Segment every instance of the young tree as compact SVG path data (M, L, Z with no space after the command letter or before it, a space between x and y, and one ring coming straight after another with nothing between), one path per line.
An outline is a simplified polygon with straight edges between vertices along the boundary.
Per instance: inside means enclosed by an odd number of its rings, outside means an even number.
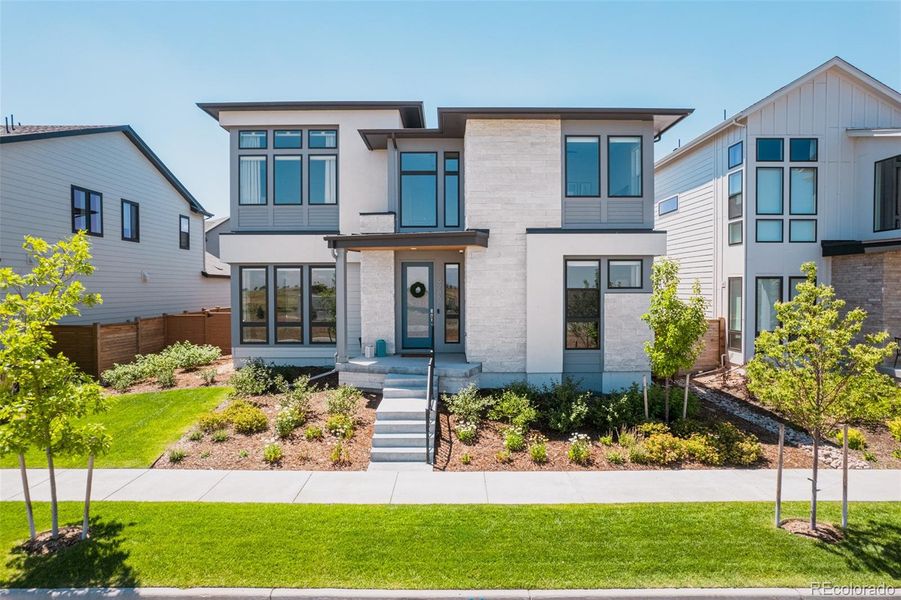
M649 312L641 317L650 327L654 335L653 341L645 343L645 351L650 358L652 373L664 379L665 395L665 420L669 421L670 380L681 370L691 368L703 348L702 339L707 327L705 312L706 300L700 295L700 282L694 281L691 297L687 301L678 297L678 264L671 259L665 258L654 263L652 270L652 294Z
M776 302L775 309L779 325L775 330L761 332L755 343L755 356L747 365L748 388L757 398L811 433L814 443L810 522L811 531L816 529L816 506L819 445L823 436L830 434L843 422L863 418L871 419L898 412L901 407L901 391L890 378L878 372L876 367L896 349L885 332L859 337L867 313L858 307L842 315L846 302L836 298L833 287L816 283L816 264L809 262L801 266L807 280L797 285L796 299L785 303Z
M89 448L104 449L109 440L98 426L78 424L77 420L105 408L99 386L82 373L64 355L51 356L53 340L49 327L66 316L79 314L79 305L93 306L101 301L99 295L87 292L78 278L92 274L88 241L84 233L78 233L71 238L52 245L41 239L27 236L23 245L34 267L29 273L19 274L9 268L0 268L0 292L6 293L0 301L0 444L0 453L18 452L24 487L27 483L24 455L29 446L44 451L48 465L51 494L52 538L58 537L58 510L53 459L57 454L74 454Z

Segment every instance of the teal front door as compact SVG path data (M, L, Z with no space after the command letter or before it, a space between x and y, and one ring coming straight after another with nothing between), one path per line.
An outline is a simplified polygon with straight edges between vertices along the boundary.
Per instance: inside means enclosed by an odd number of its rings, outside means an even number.
M404 349L434 349L434 313L433 264L429 262L403 262L401 266L402 270L402 344Z

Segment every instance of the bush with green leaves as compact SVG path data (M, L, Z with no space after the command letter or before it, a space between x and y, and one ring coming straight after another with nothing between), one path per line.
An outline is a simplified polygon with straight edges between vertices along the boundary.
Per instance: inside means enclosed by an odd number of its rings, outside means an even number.
M886 422L886 424L893 439L898 442L901 442L901 417L897 417Z
M643 394L636 384L628 389L593 398L589 413L589 422L600 431L612 432L625 427L630 427L639 423L644 419L643 404Z
M611 434L599 436L598 443L601 445L607 447L612 446L613 442L613 437Z
M211 412L203 415L198 419L197 427L205 433L210 433L217 430L225 429L230 424L230 420L225 414L218 412Z
M168 455L169 462L174 464L182 462L187 456L187 452L182 449L171 449Z
M591 396L590 392L583 391L575 380L565 376L562 381L544 389L539 401L539 413L551 429L564 433L569 433L581 427L585 422L588 415Z
M648 463L660 465L669 465L683 461L686 457L684 444L682 439L676 437L669 433L656 433L649 436L644 440L643 445L646 451Z
M342 385L330 391L329 390L326 400L326 411L330 416L341 415L351 418L356 414L359 404L363 397L359 389L348 385Z
M605 456L608 462L615 465L620 465L625 464L626 458L621 451L614 450L609 450Z
M263 460L270 465L279 463L283 457L283 451L280 445L276 443L271 443L264 446L263 456Z
M454 394L443 396L443 401L447 406L450 413L456 418L457 422L462 422L478 428L488 409L492 402L491 398L480 394L478 389L475 385L471 384Z
M157 385L162 388L170 388L174 387L176 383L174 363L169 362L159 363L155 372L155 376Z
M670 429L666 424L658 422L647 422L639 424L636 428L637 432L644 437L648 437L657 434L666 434L670 433Z
M478 428L474 424L466 422L459 422L455 428L455 433L459 441L464 444L469 445L473 444L476 440Z
M638 434L632 429L627 429L623 428L618 431L617 440L620 446L627 449L635 446L638 442Z
M203 432L200 430L194 430L189 434L188 439L195 442L200 441L203 439Z
M531 424L537 419L537 411L532 405L530 397L507 389L496 398L488 410L488 415L490 419L504 422L516 428L523 434Z
M518 428L514 427L510 427L505 431L503 436L505 449L506 449L512 452L518 452L525 449L525 440L524 436Z
M330 461L337 466L347 465L351 463L350 453L341 437L337 437L335 445L330 452Z
M233 374L229 380L229 384L233 389L234 395L240 397L249 397L265 395L273 389L275 383L273 375L268 367L261 360L251 360Z
M169 346L156 355L161 358L173 362L176 368L188 370L196 369L198 367L210 364L217 360L221 355L221 351L218 347L210 345L197 345L187 341L180 341Z
M462 464L464 465L468 465L471 463L472 459L471 455L469 453L466 453L462 454L460 459Z
M351 440L354 434L354 422L349 416L342 414L336 414L329 416L326 422L326 428L329 433L338 438Z
M648 464L648 454L643 444L637 443L627 448L628 451L629 461L636 464Z
M145 373L141 366L134 363L116 364L111 368L104 371L101 375L101 381L107 385L120 392L126 391L132 386L146 378Z
M218 374L215 368L204 369L204 370L199 373L204 384L204 385L209 386L213 385L215 382Z
M295 429L303 424L306 418L305 413L291 406L284 406L279 409L276 415L274 422L274 428L277 435L283 439L288 437L293 433Z
M567 454L568 457L571 462L583 466L589 464L591 457L591 444L590 439L586 434L576 433L571 436L569 442L570 445Z
M544 464L548 461L547 450L547 438L540 434L535 433L530 439L529 446L529 453L531 461L536 464Z
M210 364L219 358L221 354L219 348L209 345L200 346L184 341L170 345L158 353L143 355L138 354L131 363L121 364L116 364L101 374L101 380L118 391L124 391L139 382L152 377L156 378L161 387L171 387L170 380L174 386L174 369L180 369L191 370L201 366Z
M305 429L304 436L307 441L315 441L323 439L324 436L321 428L317 426L309 426Z
M754 435L744 433L731 423L727 422L720 422L715 425L712 434L712 442L717 448L725 463L742 466L747 466L757 462L763 457L763 449L758 439Z
M860 430L853 428L848 428L848 447L853 450L865 450L867 447L867 442L865 436ZM844 444L844 432L840 429L836 437L837 442L840 446Z
M265 431L268 429L268 420L264 412L258 407L240 399L233 401L226 409L224 413L233 426L235 431L242 434L248 435Z
M220 429L212 432L210 440L216 443L223 443L229 439L229 432L225 429Z
M503 449L496 453L495 457L498 463L505 464L512 462L512 456L509 450Z

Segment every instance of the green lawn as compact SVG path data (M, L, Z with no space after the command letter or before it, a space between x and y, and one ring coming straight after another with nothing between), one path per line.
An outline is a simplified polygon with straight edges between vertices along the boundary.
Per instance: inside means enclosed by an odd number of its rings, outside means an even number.
M98 502L93 507L95 539L52 556L26 558L14 549L28 532L21 503L0 503L0 550L7 555L0 565L0 587L133 586L246 586L380 588L573 588L689 586L809 586L812 581L852 584L901 583L901 503L852 503L850 536L841 545L829 546L793 536L772 526L772 506L768 503L668 504L522 506L380 506ZM63 503L62 522L79 522L79 503ZM838 518L837 503L823 503L822 518ZM39 524L49 523L47 504L40 503L36 512ZM786 514L804 516L806 504L787 504Z
M110 410L90 418L105 425L112 438L110 453L96 459L95 466L102 468L148 468L168 445L177 440L197 419L200 414L213 408L223 401L228 391L226 387L204 387L198 388L110 396ZM57 457L54 462L57 467L86 467L86 460L82 458ZM31 468L46 467L46 460L40 452L32 451L26 455L27 465ZM0 468L18 467L16 456L8 456L0 459Z

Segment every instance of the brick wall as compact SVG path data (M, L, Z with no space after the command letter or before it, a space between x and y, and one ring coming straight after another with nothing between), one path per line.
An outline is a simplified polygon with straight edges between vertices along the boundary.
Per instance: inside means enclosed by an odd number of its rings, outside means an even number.
M901 251L890 251L832 257L832 284L836 291L837 296L845 300L849 309L859 307L865 310L868 315L862 330L864 334L887 331L893 336L901 336Z

